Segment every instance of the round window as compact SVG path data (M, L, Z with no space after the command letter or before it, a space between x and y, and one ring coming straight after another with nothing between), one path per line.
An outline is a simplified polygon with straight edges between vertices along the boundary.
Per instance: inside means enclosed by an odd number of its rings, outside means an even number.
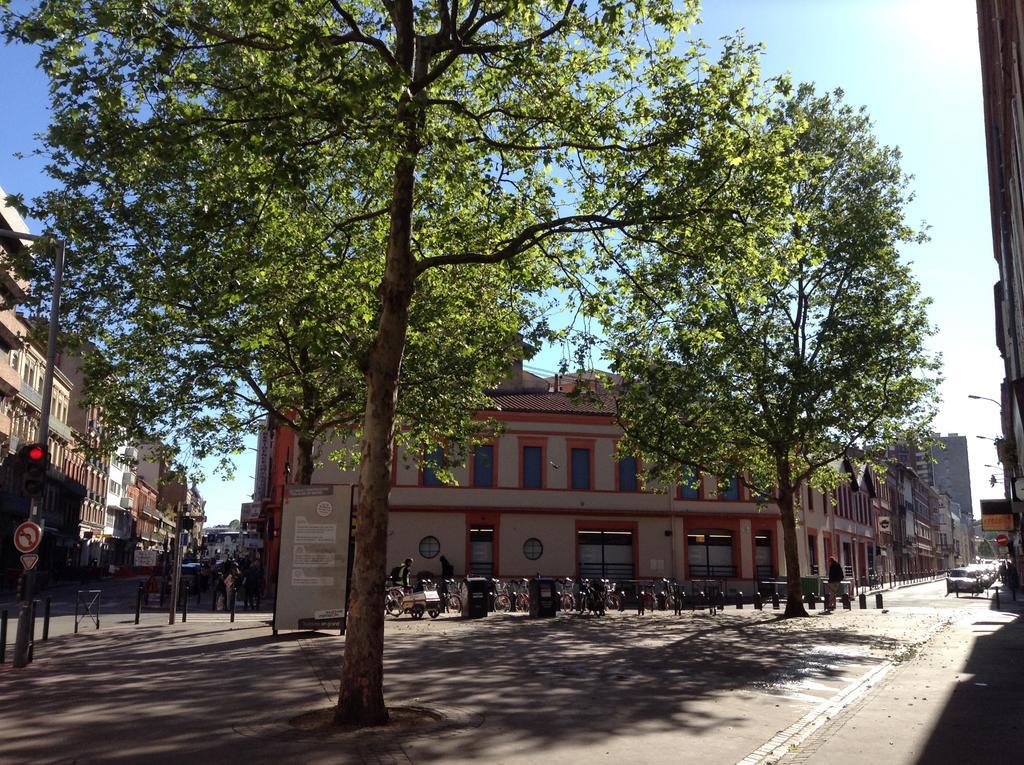
M433 536L426 536L419 542L419 554L424 558L429 559L437 556L440 550L440 544L438 539Z
M529 560L536 560L540 558L543 552L543 545L537 538L530 538L524 542L523 548L524 556Z

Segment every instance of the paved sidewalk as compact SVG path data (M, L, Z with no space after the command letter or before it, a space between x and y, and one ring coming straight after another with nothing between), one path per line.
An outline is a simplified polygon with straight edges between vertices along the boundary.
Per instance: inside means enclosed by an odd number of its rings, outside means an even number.
M1000 610L963 611L918 652L909 653L906 661L853 703L825 721L805 739L770 761L785 764L853 765L865 762L884 762L891 765L931 765L1018 762L1024 758L1024 706L1021 702L1021 689L1024 685L1024 599L1013 601L1003 587Z
M703 763L737 763L822 704L845 695L944 622L936 614L855 611L788 621L749 609L718 614L613 614L603 619L566 615L547 621L509 614L473 621L443 617L436 621L388 620L385 663L389 704L435 710L433 721L417 727L363 732L303 731L288 722L305 711L330 708L336 699L343 638L304 632L275 638L263 624L120 625L52 640L37 648L36 661L25 670L0 669L0 763L285 763L498 763L521 765L596 762L678 763L682 752L696 752Z

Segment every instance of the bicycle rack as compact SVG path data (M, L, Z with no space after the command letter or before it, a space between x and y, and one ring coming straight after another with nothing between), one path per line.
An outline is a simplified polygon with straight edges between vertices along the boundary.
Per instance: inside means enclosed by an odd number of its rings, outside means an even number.
M74 634L78 634L80 623L88 618L94 621L95 628L99 630L100 622L101 590L78 590L76 594ZM87 599L83 600L83 594L87 595ZM84 604L84 611L79 612Z

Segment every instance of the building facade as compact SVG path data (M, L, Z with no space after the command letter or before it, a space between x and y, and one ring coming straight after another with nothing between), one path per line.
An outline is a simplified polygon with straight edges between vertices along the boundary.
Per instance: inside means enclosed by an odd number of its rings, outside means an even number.
M416 569L440 574L440 555L447 557L457 574L515 578L535 576L606 578L616 581L670 579L682 581L725 580L727 590L750 594L760 585L786 575L779 510L753 495L739 477L700 476L673 486L644 485L642 465L616 451L622 432L603 403L576 404L565 392L533 389L492 392L493 407L477 414L501 423L500 435L451 469L456 485L445 485L429 463L444 464L447 455L439 448L427 461L399 449L394 459L388 544L389 564L413 556ZM928 487L912 469L895 468L880 481L870 476L874 491L856 490L846 481L827 496L805 488L798 505L800 571L823 575L830 556L836 556L848 574L863 583L888 575L938 569ZM267 476L263 497L245 507L257 506L257 514L247 518L249 529L262 535L269 583L275 582L284 487L294 473L295 437L286 424L273 425L258 473ZM357 476L328 463L314 472L313 484L355 484ZM327 454L345 445L340 442L324 448Z
M0 565L9 577L21 573L17 553L11 542L14 527L29 516L30 500L21 487L22 468L15 456L21 446L37 442L40 435L46 356L45 349L37 340L31 322L17 310L17 303L24 299L28 285L17 277L5 263L0 263L0 290L3 294L4 309L0 314L0 445L0 482ZM82 482L84 459L76 452L74 435L69 424L71 385L69 378L58 368L54 370L48 427L49 464L39 507L44 529L37 567L44 577L59 577L68 569L76 566L82 504L87 491ZM27 227L16 211L0 201L0 228L28 234ZM14 240L0 238L0 248L6 258L22 245ZM0 200L6 199L0 188Z
M994 286L996 344L1004 361L1005 372L1001 387L1002 438L998 451L1011 490L1024 473L1024 303L1024 174L1024 117L1024 59L1020 54L1024 39L1024 5L1018 0L977 0L984 115L986 135L993 253L999 269L999 280ZM1009 555L1015 558L1019 569L1024 570L1020 504L1014 503L1012 528L998 529L1010 538ZM1024 486L1016 487L1016 498L1020 499Z

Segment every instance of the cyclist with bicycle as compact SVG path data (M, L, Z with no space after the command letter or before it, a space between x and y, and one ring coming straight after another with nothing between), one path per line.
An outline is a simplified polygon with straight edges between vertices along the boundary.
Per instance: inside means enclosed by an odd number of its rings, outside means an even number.
M828 572L828 601L826 604L826 610L835 610L837 601L837 597L840 591L844 577L844 570L835 557L830 557Z

